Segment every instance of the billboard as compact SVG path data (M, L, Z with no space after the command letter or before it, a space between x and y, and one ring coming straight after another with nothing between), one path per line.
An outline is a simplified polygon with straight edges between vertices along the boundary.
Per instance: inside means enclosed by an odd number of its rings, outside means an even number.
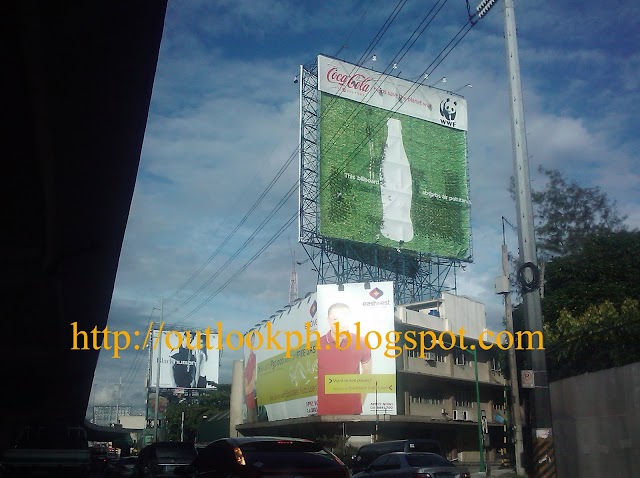
M317 415L317 359L315 346L316 340L315 336L317 308L316 293L309 296L286 308L283 312L266 323L254 333L247 334L245 341L245 400L248 420L276 420ZM283 349L286 344L283 334L290 334L293 347L299 342L294 335L297 331L305 341L307 336L308 329L310 347L302 347L289 353ZM279 333L278 342L282 348L268 347L266 340L269 328L272 337ZM264 342L260 345L259 336L265 338Z
M385 355L387 338L394 333L394 315L393 282L372 282L367 290L362 283L344 284L341 291L338 285L318 285L318 331L321 337L317 355L318 363L318 415L374 415L384 413L393 415L397 413L396 392L396 358Z
M318 56L318 69L320 149L319 156L319 234L324 237L397 248L463 260L471 259L470 228L470 206L467 177L467 147L466 143L467 113L466 101L458 95L376 72L324 56Z
M246 420L250 422L265 419L269 421L318 415L374 415L378 413L397 414L395 358L386 356L384 341L388 333L394 331L393 282L371 282L371 289L365 289L363 284L344 284L342 291L335 285L319 285L317 293L309 295L245 336L244 356L245 360L244 380ZM266 338L279 336L280 347L267 348ZM301 343L302 347L287 352L285 348L287 333L293 346ZM335 333L340 331L340 340L336 342ZM384 342L378 345L377 335ZM365 342L365 336L370 341L368 346ZM260 335L264 339L260 346Z
M217 342L217 335L209 332L208 341L206 332L176 331L163 331L161 340L159 340L159 331L154 329L152 337L149 387L155 387L157 383L158 371L159 373L159 388L216 388L219 378L219 350L213 347Z

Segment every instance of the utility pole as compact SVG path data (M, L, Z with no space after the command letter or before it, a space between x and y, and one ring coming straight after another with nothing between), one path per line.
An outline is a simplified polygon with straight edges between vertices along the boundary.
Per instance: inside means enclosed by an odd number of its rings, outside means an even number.
M514 158L514 170L516 181L516 199L520 262L519 276L523 284L523 297L526 325L527 329L533 333L541 333L532 336L529 357L536 386L529 394L531 414L531 425L533 449L532 458L534 476L547 478L556 476L549 389L548 382L545 353L542 348L542 316L539 284L535 283L539 273L534 231L534 221L530 183L527 145L519 61L513 0L505 0L504 11L504 31L509 81L512 138Z
M514 347L509 347L508 352L508 360L510 372L511 392L515 430L515 450L516 474L524 476L524 469L522 465L523 442L522 427L522 421L520 411L520 403L518 373L517 367L516 354ZM496 280L496 293L503 295L505 303L505 314L507 330L512 337L514 336L514 331L509 279L508 258L507 246L503 242L502 249L502 269L503 275Z
M376 411L375 432L375 439L374 443L379 441L378 437L379 433L379 425L378 404L378 383L376 380L375 385L376 389L375 390L375 407Z
M119 423L119 405L121 401L121 388L122 382L121 375L119 379L118 392L118 397L116 405L115 421L115 425Z
M158 348L158 355L156 369L156 395L154 415L154 443L158 441L159 427L159 412L160 390L160 374L161 364L162 338L160 335L157 340L159 345ZM163 314L163 297L161 297L160 311L161 313L161 325L164 321ZM154 346L152 337L152 342L151 346ZM161 334L161 330L158 330L158 333Z
M182 411L181 416L181 429L180 442L184 442L184 421L185 413L186 412Z

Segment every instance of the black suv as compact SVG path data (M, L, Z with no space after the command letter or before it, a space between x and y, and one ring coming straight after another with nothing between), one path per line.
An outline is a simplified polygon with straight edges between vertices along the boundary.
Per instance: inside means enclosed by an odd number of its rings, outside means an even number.
M268 476L273 478L298 476L306 478L349 478L349 472L346 466L334 455L313 441L293 438L265 437L240 437L217 440L201 450L191 466L184 469L176 470L176 474L192 477L211 478L232 476L240 478L250 478Z
M157 442L149 445L142 449L138 457L135 468L134 476L141 478L153 478L160 477L175 476L176 469L190 464L197 457L197 452L193 443L175 442Z

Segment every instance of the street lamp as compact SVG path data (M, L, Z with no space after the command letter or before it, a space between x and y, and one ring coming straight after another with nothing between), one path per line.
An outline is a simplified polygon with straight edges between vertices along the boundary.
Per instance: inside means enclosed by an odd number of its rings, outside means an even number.
M472 88L472 86L471 84L467 84L453 91L453 93L456 93L462 90L463 89L469 87L467 88Z
M486 469L484 458L484 447L482 429L482 420L480 399L479 384L478 370L477 351L475 345L464 348L455 345L452 346L472 355L474 362L475 389L476 395L477 420L478 438L478 442L480 458L480 471L485 473Z

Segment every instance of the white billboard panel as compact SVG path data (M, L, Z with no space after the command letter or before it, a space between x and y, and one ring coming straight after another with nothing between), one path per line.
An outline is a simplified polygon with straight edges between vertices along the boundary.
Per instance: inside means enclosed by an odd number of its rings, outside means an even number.
M397 413L395 351L387 345L395 343L393 282L372 282L370 288L365 289L364 284L344 284L342 291L335 285L319 285L317 293L311 294L264 323L246 335L244 352L245 366L244 378L246 417L248 421L278 420L316 415L373 415L383 413L392 415Z
M154 330L152 335L151 356L150 387L156 387L159 369L159 388L216 388L219 380L219 351L217 347L217 334L211 333L207 335L204 331L162 332L161 340L159 340L159 330Z
M315 415L317 411L317 363L315 346L316 340L316 294L310 294L269 321L265 322L260 328L246 335L244 352L245 364L245 403L249 420L277 420ZM303 343L301 347L296 333L300 333ZM274 342L268 343L268 336L274 337ZM294 349L287 353L287 340L289 340L289 349ZM310 347L306 348L307 334Z
M384 74L335 59L320 55L318 59L318 87L320 91L376 107L432 122L463 131L467 131L467 104L464 98L449 92Z
M373 415L383 413L397 415L396 390L396 352L386 346L395 340L393 282L370 282L371 288L366 290L362 283L344 284L341 291L338 285L318 285L318 331L321 337L318 353L318 415ZM340 340L335 340L338 333Z

